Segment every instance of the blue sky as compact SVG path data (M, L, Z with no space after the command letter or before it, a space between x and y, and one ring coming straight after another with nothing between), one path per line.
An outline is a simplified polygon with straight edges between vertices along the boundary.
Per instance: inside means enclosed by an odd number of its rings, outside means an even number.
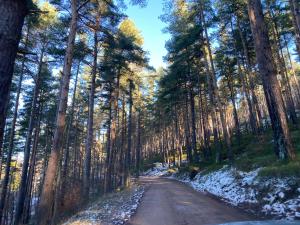
M163 0L149 0L147 7L141 8L137 6L133 6L129 5L126 13L131 20L133 20L137 27L141 32L144 38L144 49L150 53L149 55L150 59L150 64L156 68L160 66L164 66L162 57L166 55L167 52L165 48L165 42L170 38L169 34L162 33L162 29L167 26L158 17L163 13L162 8L163 10Z

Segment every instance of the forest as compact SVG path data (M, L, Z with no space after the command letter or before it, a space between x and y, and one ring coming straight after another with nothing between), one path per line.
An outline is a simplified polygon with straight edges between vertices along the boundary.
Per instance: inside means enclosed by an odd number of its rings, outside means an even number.
M98 196L129 188L133 178L137 178L157 162L165 163L169 168L196 173L202 170L214 170L226 165L232 168L249 170L264 166L263 175L276 177L289 176L296 178L299 191L300 164L300 4L298 0L162 0L163 13L160 18L166 25L162 32L170 34L170 38L166 43L165 67L154 68L149 61L150 54L144 48L144 38L138 27L124 12L130 6L147 7L148 0L0 0L0 198L0 225L36 224L40 225L59 224Z

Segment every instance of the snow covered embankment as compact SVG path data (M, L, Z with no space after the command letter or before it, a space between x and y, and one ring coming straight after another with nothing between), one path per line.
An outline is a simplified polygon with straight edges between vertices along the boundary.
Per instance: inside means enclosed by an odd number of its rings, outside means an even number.
M135 212L139 204L144 192L144 187L135 185L128 190L126 190L121 192L110 194L105 197L101 198L91 206L87 209L78 213L72 217L65 223L62 225L121 225L128 221Z
M231 169L227 167L223 167L222 169L206 174L200 173L192 180L190 180L188 175L179 177L175 175L171 177L188 184L198 191L208 192L221 198L225 201L236 206L251 205L256 207L260 207L260 211L267 215L270 215L276 218L300 219L300 190L296 178L272 178L268 179L264 178L258 178L258 173L260 169L248 172L242 172L235 169Z

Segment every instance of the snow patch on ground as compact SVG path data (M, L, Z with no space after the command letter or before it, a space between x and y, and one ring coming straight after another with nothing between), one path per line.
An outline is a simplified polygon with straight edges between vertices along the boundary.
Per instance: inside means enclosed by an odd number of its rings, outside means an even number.
M268 189L273 190L262 197L264 204L261 210L266 214L273 215L280 218L285 217L292 220L295 219L300 219L300 193L299 188L297 189L297 185L296 178L273 178L271 179L267 179L263 180L263 184L260 184L259 188L262 188L262 185Z
M144 192L144 187L135 185L128 190L127 190L116 193L110 194L100 199L95 203L87 209L78 213L72 217L65 223L62 225L121 225L128 221L135 212L139 204Z
M227 201L236 206L242 203L256 203L258 202L256 197L257 191L249 186L255 182L255 178L258 172L258 170L247 173L238 171L233 169L229 169L223 168L223 169L216 171L206 175L199 173L192 181L187 177L182 178L178 180L185 182L190 185L196 190L204 192L208 192L222 198Z
M221 169L208 174L202 173L197 174L193 180L190 180L188 174L179 177L175 174L171 177L186 183L191 186L196 190L204 192L208 192L219 197L225 201L236 206L241 206L246 204L258 207L261 207L261 211L267 215L271 215L276 218L286 218L291 220L296 219L300 219L300 191L297 185L296 178L274 178L266 179L258 178L258 173L261 168L248 172L243 172L226 166Z
M143 176L150 176L154 177L159 176L163 176L168 174L169 165L168 164L156 163L155 162L155 166L152 168L143 173Z

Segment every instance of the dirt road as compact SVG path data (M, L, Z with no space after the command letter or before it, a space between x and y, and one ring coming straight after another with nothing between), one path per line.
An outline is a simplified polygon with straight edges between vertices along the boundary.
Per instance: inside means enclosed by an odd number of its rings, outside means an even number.
M253 220L254 218L251 216L238 209L225 204L202 193L196 192L190 187L177 181L164 178L141 178L143 182L147 183L149 186L146 191L137 212L128 223L130 225L213 225L221 223L239 221Z

